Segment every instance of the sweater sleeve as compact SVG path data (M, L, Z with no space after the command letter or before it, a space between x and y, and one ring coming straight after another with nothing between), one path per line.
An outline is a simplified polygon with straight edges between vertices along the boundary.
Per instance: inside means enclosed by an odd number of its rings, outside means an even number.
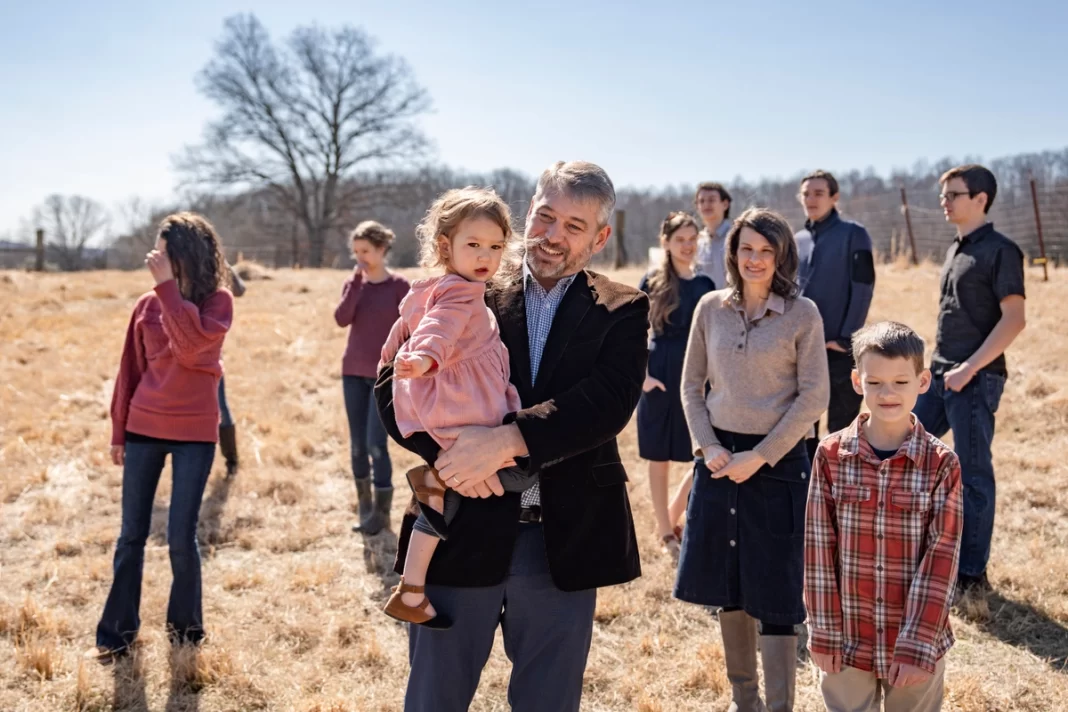
M857 225L851 233L850 242L850 289L848 303L842 326L842 333L838 334L837 342L844 348L850 349L852 335L864 326L872 300L876 276L874 266L872 242L870 236L864 227Z
M794 302L793 308L802 310L795 339L797 380L797 394L793 402L770 432L754 449L769 465L774 465L802 439L827 407L830 395L828 368L822 321L815 305L808 299L801 297Z
M475 309L485 309L484 302L480 299L472 303L472 292L463 285L454 286L452 283L442 282L428 301L426 310L407 342L406 352L431 358L437 365L438 369L443 368L450 360L460 338L474 314ZM428 375L437 372L432 370Z
M341 299L336 308L334 314L335 321L339 327L349 327L355 319L356 312L363 294L363 277L361 272L357 271L344 282Z
M695 455L702 456L705 450L720 444L713 429L705 395L705 384L713 380L708 368L708 346L707 342L709 311L714 308L713 299L706 296L699 301L693 317L683 364L681 391L681 396L684 413L694 447Z
M147 369L147 362L143 346L136 327L137 320L143 308L143 299L136 306L130 320L123 349L118 373L115 383L110 411L112 423L111 445L121 445L125 444L125 430L131 402L143 374Z
M199 355L214 348L220 347L231 325L233 310L233 299L229 291L220 289L207 298L201 308L183 298L175 280L171 279L156 286L155 291L160 300L163 328L169 339L172 353L179 364L185 367L194 367Z

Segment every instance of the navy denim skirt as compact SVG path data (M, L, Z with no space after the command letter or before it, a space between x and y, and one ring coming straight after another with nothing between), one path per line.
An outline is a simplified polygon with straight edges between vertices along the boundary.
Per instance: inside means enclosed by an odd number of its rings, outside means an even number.
M702 460L696 461L674 593L677 599L706 606L737 607L763 622L782 625L801 624L805 619L802 588L804 563L804 523L811 466L803 439L775 466L765 465L747 481L739 485L727 479L714 479ZM752 450L764 437L759 435L737 434L715 429L721 445L732 452Z

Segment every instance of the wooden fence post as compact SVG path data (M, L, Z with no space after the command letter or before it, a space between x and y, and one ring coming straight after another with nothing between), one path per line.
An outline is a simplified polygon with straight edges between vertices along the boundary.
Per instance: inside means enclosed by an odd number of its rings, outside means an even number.
M625 236L626 214L624 210L616 210L615 213L615 244L614 269L620 269L627 265L628 261L625 242Z
M39 272L43 272L45 268L45 253L44 230L39 228L36 231L36 251L35 270Z

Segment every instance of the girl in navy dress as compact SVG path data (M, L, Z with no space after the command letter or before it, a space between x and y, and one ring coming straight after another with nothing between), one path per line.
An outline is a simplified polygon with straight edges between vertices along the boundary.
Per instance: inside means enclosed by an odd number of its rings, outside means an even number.
M708 276L695 274L694 263L697 251L698 226L694 217L682 211L672 213L662 222L659 239L665 256L661 265L644 277L638 287L650 297L650 321L652 333L647 374L638 408L638 437L640 457L649 461L649 479L652 503L661 543L676 560L680 547L680 534L675 525L685 508L692 478L685 478L669 507L668 500L668 479L670 462L692 463L695 458L681 401L681 376L688 335L695 308L701 297L717 287Z

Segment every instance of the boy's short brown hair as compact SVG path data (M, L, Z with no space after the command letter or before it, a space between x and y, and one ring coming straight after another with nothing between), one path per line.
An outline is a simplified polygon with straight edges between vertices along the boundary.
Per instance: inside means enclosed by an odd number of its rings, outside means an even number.
M863 355L870 353L874 353L887 358L904 358L912 361L918 375L925 369L924 355L925 351L925 342L913 329L901 323L892 321L884 321L861 328L852 336L852 348L855 361L859 369Z

